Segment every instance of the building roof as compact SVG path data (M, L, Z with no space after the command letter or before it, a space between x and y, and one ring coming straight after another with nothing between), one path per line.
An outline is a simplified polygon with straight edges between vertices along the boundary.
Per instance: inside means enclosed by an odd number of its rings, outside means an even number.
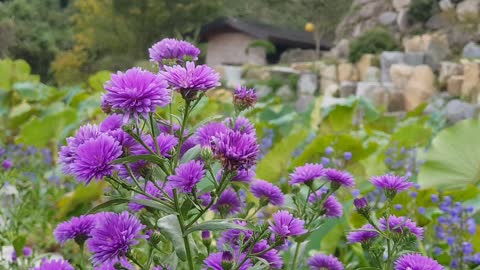
M242 32L252 36L258 39L267 40L276 45L281 45L286 47L299 48L314 48L315 44L312 33L284 28L284 27L275 26L248 19L242 19L230 17L222 17L204 25L200 32L200 37L201 41L208 41L210 36L218 33L231 32ZM331 46L327 41L321 44L321 50L328 50Z

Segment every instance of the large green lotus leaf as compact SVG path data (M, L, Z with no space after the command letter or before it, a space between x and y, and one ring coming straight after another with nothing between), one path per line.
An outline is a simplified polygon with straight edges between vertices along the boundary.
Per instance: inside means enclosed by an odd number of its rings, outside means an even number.
M451 127L445 129L438 134L433 140L431 148L428 152L420 156L420 159L426 161L420 168L418 179L419 184L424 188L434 187L441 188L463 188L470 184L476 185L480 184L480 120L468 120L462 121Z
M0 61L0 89L8 91L11 90L13 83L20 82L30 81L37 82L39 81L39 77L35 75L30 75L31 68L26 61L22 60L17 60L5 59Z
M88 78L88 83L91 89L95 92L100 92L104 91L103 84L104 86L105 82L109 80L111 76L111 73L112 72L103 70L104 71L99 71L93 75Z

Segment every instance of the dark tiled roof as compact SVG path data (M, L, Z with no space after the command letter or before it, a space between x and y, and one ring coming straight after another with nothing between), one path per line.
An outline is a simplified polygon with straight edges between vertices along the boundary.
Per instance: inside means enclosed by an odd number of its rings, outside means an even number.
M228 17L222 17L224 18L219 18L203 26L200 33L200 37L201 41L207 41L210 36L218 33L236 31L248 34L258 39L268 40L274 44L288 47L309 48L314 48L315 44L312 33L310 33L303 31L294 30L271 25L248 19L243 19ZM332 46L326 42L321 45L321 49L328 49Z

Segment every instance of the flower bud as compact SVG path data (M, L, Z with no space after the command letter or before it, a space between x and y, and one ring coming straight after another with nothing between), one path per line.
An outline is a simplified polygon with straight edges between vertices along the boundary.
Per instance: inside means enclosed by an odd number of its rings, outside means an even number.
M207 164L214 158L214 155L212 149L209 147L203 147L201 150L200 155L204 162Z
M236 111L240 112L244 110L252 107L256 104L257 100L257 96L255 92L255 89L248 89L248 88L244 86L239 86L241 87L237 87L233 95L233 101Z
M202 231L201 234L203 244L208 248L210 246L211 242L211 235L210 231L204 230L206 231Z
M222 254L222 268L225 270L229 270L233 268L233 263L234 263L233 259L233 255L228 251L224 251Z
M364 197L362 198L358 198L354 199L354 205L356 208L359 214L360 214L366 218L368 219L370 209L368 203L368 201Z

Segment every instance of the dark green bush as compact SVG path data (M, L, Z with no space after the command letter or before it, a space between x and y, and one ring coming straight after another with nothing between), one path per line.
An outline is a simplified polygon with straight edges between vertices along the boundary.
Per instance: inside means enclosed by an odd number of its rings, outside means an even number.
M408 11L408 15L413 21L418 22L425 23L432 17L433 13L434 4L435 4L434 0L413 0Z
M398 49L398 45L395 39L387 30L383 29L373 29L365 33L356 39L352 41L350 45L349 60L353 63L357 62L363 54L376 54L385 51L395 50Z

